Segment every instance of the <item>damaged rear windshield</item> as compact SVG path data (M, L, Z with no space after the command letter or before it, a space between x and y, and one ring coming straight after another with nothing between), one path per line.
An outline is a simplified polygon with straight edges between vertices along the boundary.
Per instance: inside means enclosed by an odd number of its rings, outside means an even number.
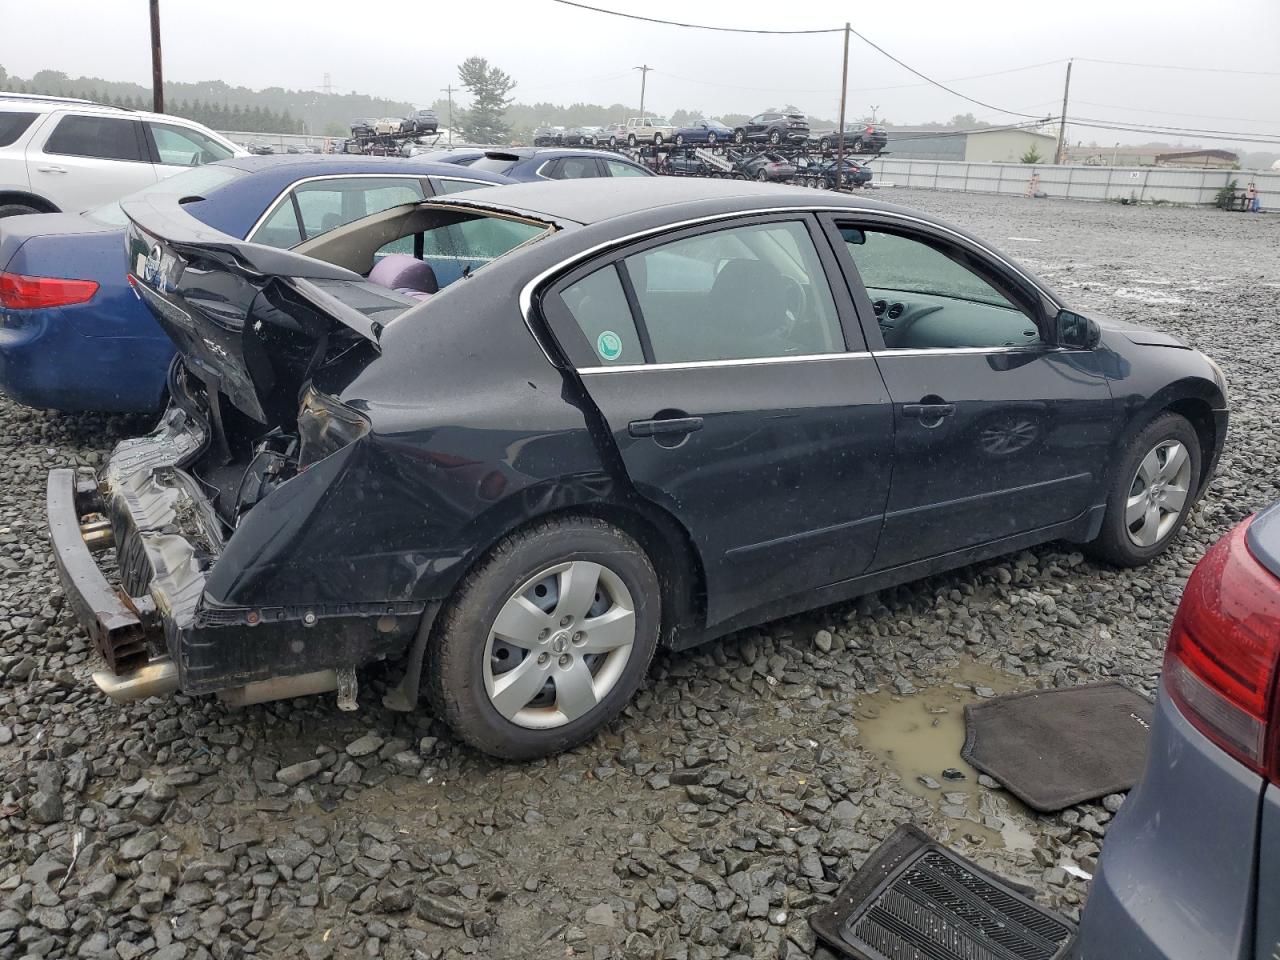
M380 248L374 256L378 260L390 254L405 254L426 262L432 268L436 282L440 289L550 232L552 228L546 223L469 212L447 211L443 212L425 210L423 220L408 227L412 232Z

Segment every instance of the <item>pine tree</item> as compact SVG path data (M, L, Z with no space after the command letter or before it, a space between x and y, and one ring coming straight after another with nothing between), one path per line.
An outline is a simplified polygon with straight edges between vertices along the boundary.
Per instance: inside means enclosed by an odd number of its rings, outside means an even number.
M459 77L462 84L472 95L472 106L464 113L463 130L465 138L478 143L505 143L509 135L509 126L505 119L505 110L515 99L508 96L517 84L505 72L496 67L490 67L486 58L472 56L466 59L459 67Z

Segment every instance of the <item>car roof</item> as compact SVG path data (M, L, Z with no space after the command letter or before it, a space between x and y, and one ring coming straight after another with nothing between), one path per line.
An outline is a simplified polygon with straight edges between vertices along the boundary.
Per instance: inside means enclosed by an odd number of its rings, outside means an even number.
M643 213L658 207L689 206L691 215L723 211L783 208L844 207L902 212L902 208L872 200L832 193L815 197L814 191L788 185L705 178L658 177L634 178L588 178L513 184L500 189L480 188L450 197L445 202L467 206L480 205L555 222L568 222L586 225Z
M113 114L126 114L132 117L137 117L173 120L188 123L194 122L181 117L153 113L120 106L76 98L51 96L47 95L0 92L0 110L8 112L51 112L56 110L71 109L79 112Z

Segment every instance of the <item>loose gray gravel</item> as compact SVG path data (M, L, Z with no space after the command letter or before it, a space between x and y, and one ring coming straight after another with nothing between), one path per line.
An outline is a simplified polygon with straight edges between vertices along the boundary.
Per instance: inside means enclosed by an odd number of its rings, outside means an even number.
M659 657L648 688L608 733L568 755L529 765L500 764L458 746L426 712L405 718L372 705L385 676L365 673L359 714L340 714L330 696L230 711L213 700L182 697L118 707L87 682L95 656L66 610L45 540L42 491L49 467L100 463L116 440L146 428L138 419L48 414L0 402L0 918L0 957L219 958L260 956L689 958L831 956L815 944L805 919L897 824L912 820L1011 877L1034 884L1044 902L1076 916L1088 889L1062 865L1091 870L1119 795L1048 817L1029 815L987 784L966 795L936 770L933 791L865 747L861 732L894 697L919 698L943 684L967 699L1009 689L1118 678L1151 693L1182 583L1209 541L1276 496L1280 445L1273 425L1280 381L1276 264L1280 219L1188 210L884 190L879 196L936 212L981 234L1030 264L1086 309L1163 327L1211 353L1225 367L1234 406L1232 428L1219 476L1179 542L1156 565L1126 573L1096 566L1066 545L1050 546L742 633L693 652ZM984 830L1019 823L1031 842L1003 847Z

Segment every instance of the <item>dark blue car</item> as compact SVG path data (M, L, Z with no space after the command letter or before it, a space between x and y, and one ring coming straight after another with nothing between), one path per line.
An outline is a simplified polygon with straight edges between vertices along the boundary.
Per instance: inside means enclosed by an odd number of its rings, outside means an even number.
M696 120L686 126L678 128L673 135L673 141L676 146L682 146L688 144L699 144L714 145L718 143L730 143L733 139L734 133L733 129L717 120Z
M430 154L430 160L466 167L471 170L498 174L515 181L528 182L546 180L638 176L653 176L653 171L618 154L602 150L516 147L483 150L467 148Z
M117 203L81 215L64 213L11 217L0 221L0 392L24 404L54 409L148 412L162 408L166 371L176 349L127 283L123 231L125 219ZM284 249L377 211L425 197L509 181L493 173L412 159L335 156L250 156L202 166L158 182L140 193L196 198L187 207L196 218L225 234Z

